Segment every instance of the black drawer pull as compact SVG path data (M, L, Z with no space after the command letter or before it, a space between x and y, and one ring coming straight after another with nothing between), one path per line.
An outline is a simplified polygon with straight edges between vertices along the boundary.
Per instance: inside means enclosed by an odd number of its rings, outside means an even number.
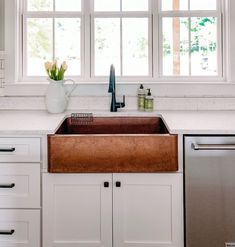
M121 187L121 182L119 181L116 182L116 187Z
M13 230L0 230L0 235L14 235L12 234L16 231L12 229Z
M104 182L104 187L107 188L109 187L109 182Z
M9 184L0 184L0 188L11 188L15 187L15 184L13 183Z
M3 149L1 147L0 152L14 152L15 150L15 148Z

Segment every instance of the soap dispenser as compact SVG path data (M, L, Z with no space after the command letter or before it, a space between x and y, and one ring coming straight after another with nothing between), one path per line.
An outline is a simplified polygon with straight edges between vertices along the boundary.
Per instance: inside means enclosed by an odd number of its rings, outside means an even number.
M141 111L145 111L145 102L146 92L144 88L143 84L141 84L138 90L138 110Z
M151 90L149 89L147 89L148 92L146 97L145 98L145 111L150 112L152 112L154 109L154 99L152 95L151 94Z

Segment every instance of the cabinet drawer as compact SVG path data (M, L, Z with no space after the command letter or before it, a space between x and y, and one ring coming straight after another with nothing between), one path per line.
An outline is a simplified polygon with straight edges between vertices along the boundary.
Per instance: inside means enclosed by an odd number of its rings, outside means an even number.
M0 208L40 208L40 164L38 163L19 164L15 163L0 164Z
M40 210L0 210L0 247L40 247Z
M0 162L40 162L40 138L0 138Z

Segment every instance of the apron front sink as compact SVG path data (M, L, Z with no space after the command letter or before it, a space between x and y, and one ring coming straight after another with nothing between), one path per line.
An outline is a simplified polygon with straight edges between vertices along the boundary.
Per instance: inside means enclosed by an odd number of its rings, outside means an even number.
M48 171L54 173L91 173L106 172L110 173L127 172L157 172L178 171L178 162L177 135L170 135L164 123L160 117L94 117L92 120L87 122L75 120L72 118L66 118L55 134L48 136Z

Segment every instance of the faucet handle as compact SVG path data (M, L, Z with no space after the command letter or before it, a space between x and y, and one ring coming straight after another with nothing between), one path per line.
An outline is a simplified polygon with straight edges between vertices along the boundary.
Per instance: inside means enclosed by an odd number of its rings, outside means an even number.
M122 101L121 106L122 108L125 107L125 95L123 95L123 103Z

